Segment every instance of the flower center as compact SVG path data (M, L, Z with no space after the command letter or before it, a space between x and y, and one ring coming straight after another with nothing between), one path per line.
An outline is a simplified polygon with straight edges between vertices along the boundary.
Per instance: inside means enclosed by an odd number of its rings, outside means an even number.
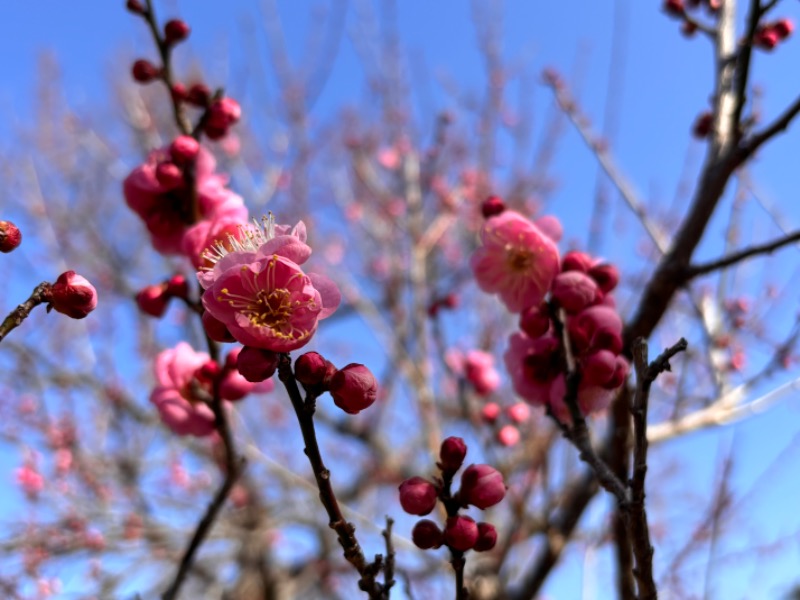
M281 329L287 322L292 314L292 305L289 291L285 289L276 289L271 291L263 290L259 291L250 306L242 311L254 326L263 327L268 327L272 329Z
M533 264L534 258L534 253L527 248L511 247L507 249L507 257L506 261L510 270L517 273L524 273L528 271Z

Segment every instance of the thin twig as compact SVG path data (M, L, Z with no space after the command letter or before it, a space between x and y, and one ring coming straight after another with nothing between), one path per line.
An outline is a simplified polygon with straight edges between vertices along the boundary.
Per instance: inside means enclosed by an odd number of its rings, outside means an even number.
M28 299L19 305L9 313L0 325L0 342L14 329L19 326L29 315L36 306L49 301L51 284L47 282L43 282L36 286Z

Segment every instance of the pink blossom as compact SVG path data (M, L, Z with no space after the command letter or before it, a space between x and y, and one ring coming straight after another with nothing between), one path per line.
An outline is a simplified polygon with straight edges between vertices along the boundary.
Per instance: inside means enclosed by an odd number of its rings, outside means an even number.
M503 357L515 391L519 396L535 406L543 406L547 404L550 398L550 388L558 373L557 365L552 362L555 353L558 348L558 341L552 336L533 339L522 333L515 333L509 339L509 346Z
M204 252L209 248L217 244L226 244L232 235L235 239L239 236L241 227L245 224L238 216L225 215L213 220L202 220L187 229L182 239L181 246L182 253L189 258L196 269L214 266L204 256Z
M500 444L504 446L509 447L516 445L520 440L521 435L516 426L508 424L502 427L497 433L497 439Z
M175 186L165 184L158 179L157 172L160 164L168 162L172 158L168 148L152 152L144 163L132 171L124 181L123 189L128 206L141 217L150 233L154 248L164 254L180 254L183 235L194 220L194 215L187 214L190 201L188 189L182 181ZM224 216L243 221L247 219L247 210L241 198L225 187L228 178L214 173L216 163L212 155L201 147L194 163L199 218L212 220Z
M471 265L478 284L484 292L498 294L510 312L520 312L527 307L539 304L544 298L559 268L559 254L554 242L529 220L514 211L506 210L501 214L487 219L481 231L482 246L476 250L471 259Z
M466 355L464 359L464 367L466 378L473 386L477 394L484 396L489 394L498 388L500 384L500 375L494 367L494 357L490 354L481 350L471 350Z
M598 286L592 278L580 271L567 271L557 275L553 281L551 293L553 298L570 314L577 313L595 302L601 294Z
M214 430L215 417L212 410L199 395L203 390L208 391L199 380L195 378L195 373L211 359L207 354L194 351L186 342L180 342L176 347L162 351L156 358L155 365L156 387L151 394L150 399L158 408L162 421L177 435L209 436Z
M301 223L290 231L287 226L277 226L271 221L266 221L263 229L253 227L244 230L243 240L229 239L230 248L219 246L205 256L214 264L213 269L198 273L198 279L206 290L202 299L204 307L212 316L224 324L236 340L245 345L277 352L288 352L304 346L314 334L319 320L330 316L338 307L340 296L337 286L326 277L311 273L305 274L299 266L309 258L311 250L305 243L305 226Z
M44 478L37 470L33 464L26 464L16 470L15 474L17 483L29 498L35 498L44 488Z

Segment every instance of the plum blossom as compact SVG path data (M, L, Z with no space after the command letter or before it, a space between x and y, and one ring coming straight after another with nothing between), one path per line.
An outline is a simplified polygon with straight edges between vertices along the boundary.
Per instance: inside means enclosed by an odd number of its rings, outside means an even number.
M311 249L306 243L306 230L302 222L293 228L283 225L276 225L271 216L260 226L242 226L239 239L229 236L227 243L218 242L203 255L214 266L210 269L198 272L198 279L205 290L202 300L206 311L223 324L237 341L245 345L275 352L288 352L304 346L315 333L319 320L330 316L340 304L340 294L335 284L326 277L312 273L305 273L300 266L310 257Z
M486 220L481 231L482 246L476 250L471 259L471 265L478 284L484 292L498 294L509 311L517 313L528 307L539 304L543 300L559 270L559 254L554 242L533 223L520 214L507 210Z
M204 384L195 377L195 373L210 360L208 354L194 351L187 342L180 342L176 347L160 352L155 361L155 373L157 384L150 397L150 401L157 406L162 422L178 435L207 436L214 431L215 418L212 410L199 396Z
M152 152L144 163L132 171L124 181L123 188L127 204L144 222L150 234L154 249L163 254L181 254L184 234L194 221L194 215L187 214L190 204L189 190L182 180L174 181L164 175L164 165L178 168L171 160L169 149L162 149ZM247 219L247 210L241 197L226 188L227 177L215 173L216 161L208 151L201 147L194 162L194 175L196 184L198 216L202 219L213 220L224 216L242 222ZM163 171L159 178L159 167Z

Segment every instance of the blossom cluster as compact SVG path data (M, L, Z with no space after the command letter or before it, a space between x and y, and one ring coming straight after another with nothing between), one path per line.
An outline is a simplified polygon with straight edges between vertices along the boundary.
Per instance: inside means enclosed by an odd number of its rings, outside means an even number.
M460 437L449 437L443 441L440 450L440 461L437 465L443 476L430 481L417 475L404 481L399 485L399 495L401 506L406 513L418 516L427 516L441 502L448 516L443 530L431 519L423 519L417 522L412 531L413 542L421 549L434 549L444 545L457 552L472 550L479 552L491 550L495 545L498 536L495 527L488 522L477 522L470 516L459 514L461 509L473 506L485 510L499 503L505 497L506 489L502 474L491 466L483 464L471 464L462 472L460 490L451 494L450 488L454 476L462 467L468 448Z
M611 294L620 279L617 269L582 252L572 251L560 258L555 240L527 218L498 204L498 198L488 199L492 208L481 232L481 244L472 257L472 268L478 284L484 291L497 294L510 312L519 314L519 330L511 335L504 360L517 394L535 406L544 406L563 423L572 422L565 402L567 355L571 356L581 377L577 402L584 415L604 409L627 377L629 365L622 355L622 323ZM565 337L570 347L563 347ZM567 335L560 335L562 326Z

